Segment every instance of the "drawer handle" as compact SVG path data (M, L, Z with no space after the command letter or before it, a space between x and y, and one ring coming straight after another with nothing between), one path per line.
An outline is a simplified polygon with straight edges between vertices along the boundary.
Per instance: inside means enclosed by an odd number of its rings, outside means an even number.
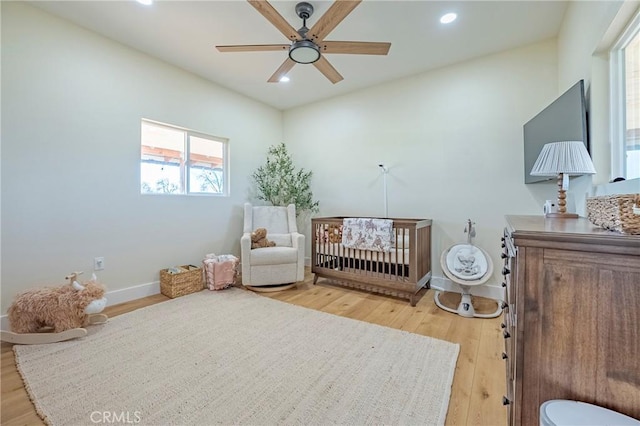
M506 275L510 274L510 270L508 268L504 267L502 270L502 275L506 276Z
M503 360L508 358L508 355L507 354L503 352L502 354L502 358Z
M510 404L512 402L505 396L503 396L502 400L502 404L505 405L505 406Z
M507 287L507 283L505 282L504 282L500 285L503 285L501 286L506 288Z
M508 304L506 302L502 302L501 307L503 309L507 308L508 306Z
M509 332L505 330L504 332L503 330L503 337L506 339L511 337L510 333Z
M501 248L505 248L506 247L505 243L502 243L501 246Z
M505 259L509 256L505 253L503 251L501 254L501 258L504 259Z
M505 323L501 323L500 326L502 329L506 328L506 324Z

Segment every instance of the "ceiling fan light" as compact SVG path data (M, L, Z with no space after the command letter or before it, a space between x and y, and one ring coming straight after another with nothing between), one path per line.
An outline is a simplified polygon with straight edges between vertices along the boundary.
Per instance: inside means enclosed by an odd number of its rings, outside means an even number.
M320 57L320 51L318 46L312 42L308 40L300 40L293 43L290 48L289 55L290 59L297 63L304 64L309 64L317 61Z

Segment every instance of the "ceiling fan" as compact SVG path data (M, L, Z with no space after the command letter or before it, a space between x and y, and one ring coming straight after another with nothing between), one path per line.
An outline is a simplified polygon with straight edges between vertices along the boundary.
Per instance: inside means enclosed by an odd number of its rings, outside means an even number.
M306 27L306 20L310 18L315 8L309 3L305 2L298 3L295 8L296 14L304 21L302 26L298 31L286 21L267 0L247 0L251 5L291 41L291 44L241 45L215 46L221 52L281 51L288 50L289 56L270 78L267 82L279 82L293 67L296 63L305 64L311 63L326 77L334 84L344 79L323 55L328 54L352 54L387 55L391 44L384 42L324 41L325 37L350 13L359 5L362 0L336 0L322 17L310 29Z

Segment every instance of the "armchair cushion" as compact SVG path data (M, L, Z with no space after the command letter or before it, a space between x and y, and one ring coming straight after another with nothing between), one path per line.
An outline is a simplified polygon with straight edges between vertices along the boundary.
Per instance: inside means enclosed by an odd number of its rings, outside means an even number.
M271 233L268 230L267 237L270 242L271 241L275 242L276 246L292 247L292 241L291 234L289 233L285 234L281 234Z
M298 250L291 247L274 246L276 247L268 247L255 249L250 252L250 261L252 266L267 265L295 264L298 260Z

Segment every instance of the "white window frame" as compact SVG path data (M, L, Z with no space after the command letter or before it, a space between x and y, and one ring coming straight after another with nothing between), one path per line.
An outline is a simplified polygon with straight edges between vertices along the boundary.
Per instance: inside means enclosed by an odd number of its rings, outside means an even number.
M624 49L640 31L640 11L638 11L626 27L620 34L610 51L609 71L610 79L610 126L611 148L611 180L620 177L627 178L626 167L626 101L625 78L625 64Z
M183 132L184 140L184 166L181 171L181 190L175 193L143 192L140 187L141 195L177 195L200 196L228 197L230 193L229 170L229 139L210 135L204 133L181 127L147 119L141 119L141 128L144 123L177 131ZM222 143L223 147L223 153L222 190L220 193L196 192L191 192L191 185L189 160L190 156L190 137L196 137ZM142 184L142 177L140 173L138 185ZM142 134L139 142L142 143ZM140 159L140 166L142 163L142 159Z

